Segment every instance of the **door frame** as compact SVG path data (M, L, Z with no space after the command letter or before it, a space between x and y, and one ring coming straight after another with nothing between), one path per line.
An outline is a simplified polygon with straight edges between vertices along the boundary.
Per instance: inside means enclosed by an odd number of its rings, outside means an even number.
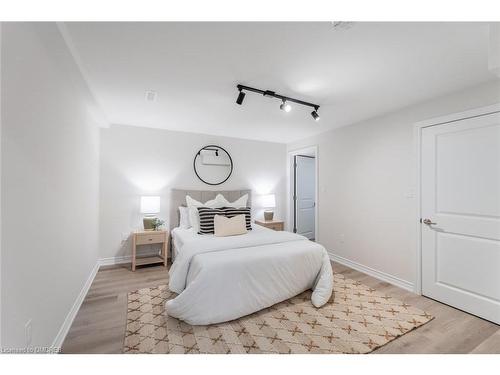
M314 145L306 147L290 150L287 153L287 204L287 218L286 223L289 231L293 231L293 209L294 205L293 198L293 191L292 186L294 183L294 157L301 154L314 152L315 158L315 242L319 242L319 224L318 226L319 211L319 149L318 145Z
M418 122L414 124L414 133L416 156L416 169L417 173L416 180L416 231L417 235L416 254L416 275L414 289L415 294L422 295L422 245L421 241L422 225L420 221L422 217L421 204L422 200L421 177L421 162L422 132L424 128L440 125L496 113L500 113L500 103L491 105L433 118Z

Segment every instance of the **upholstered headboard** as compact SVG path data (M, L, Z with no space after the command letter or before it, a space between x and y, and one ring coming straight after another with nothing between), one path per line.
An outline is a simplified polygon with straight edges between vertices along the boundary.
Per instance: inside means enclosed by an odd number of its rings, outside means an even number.
M247 193L249 197L247 206L251 207L251 190L241 190L219 191L195 190L190 190L172 189L171 191L169 215L169 226L170 230L178 226L179 224L179 213L178 206L186 206L186 195L187 195L203 203L207 201L215 198L217 194L222 194L228 201L234 201Z

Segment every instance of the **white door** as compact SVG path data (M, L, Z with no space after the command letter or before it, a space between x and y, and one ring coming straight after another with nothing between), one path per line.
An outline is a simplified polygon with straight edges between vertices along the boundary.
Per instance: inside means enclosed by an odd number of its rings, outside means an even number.
M297 155L295 158L295 187L296 191L295 196L295 205L296 209L295 224L296 233L300 234L312 240L315 240L315 208L316 204L315 199L315 193L316 189L315 184L316 175L315 170L315 158L313 157Z
M422 290L424 295L500 324L500 114L496 113L429 127L422 129L421 167L422 209Z

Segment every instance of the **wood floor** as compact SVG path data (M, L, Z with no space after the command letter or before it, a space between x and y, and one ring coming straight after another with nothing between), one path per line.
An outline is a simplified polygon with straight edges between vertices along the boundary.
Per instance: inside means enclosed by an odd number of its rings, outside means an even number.
M372 353L500 353L500 326L463 312L425 297L416 295L339 264L333 264L334 271L361 282L378 290L424 310L436 317L434 320L378 349ZM121 353L124 337L126 321L127 293L133 290L166 283L166 269L160 266L141 268L132 273L127 266L103 269L99 271L77 315L62 347L62 353Z

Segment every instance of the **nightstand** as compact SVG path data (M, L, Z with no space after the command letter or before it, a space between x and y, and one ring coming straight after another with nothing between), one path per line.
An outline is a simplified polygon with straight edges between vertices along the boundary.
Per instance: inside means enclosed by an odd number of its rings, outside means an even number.
M255 220L255 223L264 227L278 231L283 231L284 229L284 221L275 220L269 221L259 220Z
M142 265L162 263L166 268L167 264L169 233L165 230L160 231L138 231L132 233L133 240L132 251L132 271L135 271L136 267ZM137 245L149 245L151 244L162 244L161 254L159 255L143 257L137 257Z

